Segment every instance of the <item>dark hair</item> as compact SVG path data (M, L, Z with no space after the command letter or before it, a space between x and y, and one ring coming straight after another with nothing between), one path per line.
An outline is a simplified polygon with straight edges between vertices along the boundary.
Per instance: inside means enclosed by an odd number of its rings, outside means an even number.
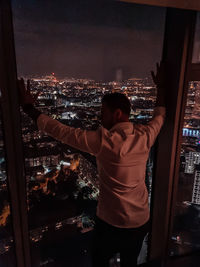
M127 96L121 93L117 93L117 92L115 93L105 94L102 99L102 104L105 103L111 111L116 111L114 110L119 109L124 113L130 116L131 106L129 99L126 97Z

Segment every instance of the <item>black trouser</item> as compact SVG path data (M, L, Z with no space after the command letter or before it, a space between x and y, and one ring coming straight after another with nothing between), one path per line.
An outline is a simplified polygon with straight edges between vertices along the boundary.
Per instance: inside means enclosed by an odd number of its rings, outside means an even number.
M119 228L112 226L101 220L97 217L94 231L93 250L92 258L93 262L93 267L109 267L109 261L115 253L120 253L120 257L121 267L133 267L137 266L137 259L141 249L144 237L148 233L148 229L149 223L147 223L140 227L136 228Z

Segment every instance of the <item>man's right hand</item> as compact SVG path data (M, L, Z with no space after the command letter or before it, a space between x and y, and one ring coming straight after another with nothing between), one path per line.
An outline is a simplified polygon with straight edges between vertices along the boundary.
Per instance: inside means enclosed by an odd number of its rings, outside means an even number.
M32 95L30 91L30 80L27 81L27 88L25 85L23 78L19 79L18 80L18 87L20 95L20 103L23 107L24 106L28 104L32 104L33 105L37 99L39 94L39 91L36 95Z
M153 70L152 72L151 70L151 74L153 81L157 87L158 88L164 88L165 86L165 69L164 62L161 61L159 65L159 63L156 64L156 75Z
M152 71L151 72L152 78L157 88L157 97L156 106L165 106L166 104L166 93L165 76L165 67L164 62L159 63L161 64L157 63L156 65L157 69L156 74Z

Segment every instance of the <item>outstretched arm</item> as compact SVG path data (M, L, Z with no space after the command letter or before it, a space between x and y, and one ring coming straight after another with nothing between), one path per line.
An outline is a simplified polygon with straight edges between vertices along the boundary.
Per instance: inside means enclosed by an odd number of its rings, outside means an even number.
M30 91L30 85L29 80L26 87L23 79L20 80L18 80L18 85L20 92L20 101L24 112L36 122L38 129L42 131L56 139L77 149L87 152L91 154L96 155L100 152L101 146L101 130L93 131L88 131L77 128L70 127L61 123L42 113L33 106L39 94L33 96Z

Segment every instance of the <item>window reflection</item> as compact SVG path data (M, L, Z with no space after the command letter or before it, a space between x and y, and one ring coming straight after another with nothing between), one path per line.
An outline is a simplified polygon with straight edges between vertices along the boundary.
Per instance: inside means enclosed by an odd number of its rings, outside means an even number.
M200 63L200 33L199 35L200 31L200 12L198 12L197 15L197 20L195 32L194 44L193 51L192 63Z

